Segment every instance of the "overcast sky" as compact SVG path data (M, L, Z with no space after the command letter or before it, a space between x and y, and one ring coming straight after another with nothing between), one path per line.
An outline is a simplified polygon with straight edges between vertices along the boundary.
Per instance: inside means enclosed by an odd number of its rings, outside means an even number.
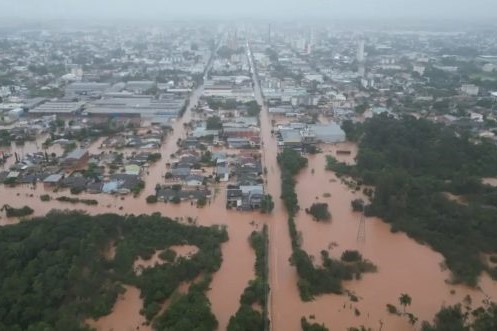
M198 18L229 18L233 17L256 18L281 18L300 17L363 18L433 18L454 19L497 18L497 0L245 0L94 0L0 0L0 17L35 18L39 19L48 18L72 18L76 17L87 18L130 18L134 19L155 18L164 18L168 19L193 17Z

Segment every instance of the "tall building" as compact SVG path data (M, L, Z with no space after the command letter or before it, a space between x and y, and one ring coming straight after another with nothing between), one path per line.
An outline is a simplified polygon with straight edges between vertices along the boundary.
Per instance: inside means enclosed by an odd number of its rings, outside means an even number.
M363 63L364 61L364 47L365 45L364 40L360 40L358 44L357 53L356 58L359 63Z
M267 43L270 44L271 44L271 23L270 25L269 23L268 28Z
M309 40L306 49L306 53L311 55L314 44L314 32L313 28L310 28L309 32L309 36L308 38Z

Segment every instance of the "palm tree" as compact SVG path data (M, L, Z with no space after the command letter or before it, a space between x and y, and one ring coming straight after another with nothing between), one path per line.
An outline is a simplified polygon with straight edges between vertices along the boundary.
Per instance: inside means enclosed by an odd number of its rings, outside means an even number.
M405 314L406 306L410 305L412 301L411 297L407 294L404 293L400 295L399 300L400 304L404 307L404 312Z

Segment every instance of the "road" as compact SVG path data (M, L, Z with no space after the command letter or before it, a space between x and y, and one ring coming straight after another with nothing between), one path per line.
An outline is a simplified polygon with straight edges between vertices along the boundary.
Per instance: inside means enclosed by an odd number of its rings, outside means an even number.
M252 72L251 72L254 85L254 92L256 101L262 106L260 116L263 166L269 170L266 179L266 189L268 193L272 195L275 206L272 215L269 219L268 223L269 249L269 282L270 286L268 314L271 321L270 328L276 330L282 329L278 326L285 317L281 309L285 304L284 299L286 295L279 295L290 289L285 285L289 284L295 287L295 269L288 263L291 253L291 245L287 221L288 215L280 198L281 192L281 175L277 160L278 149L276 140L271 133L272 126L270 117L259 82L252 52L249 43L247 43L248 55Z
M196 87L192 92L188 100L189 101L186 109L182 117L176 119L173 128L173 132L167 137L165 142L158 151L162 154L163 159L169 159L170 155L176 152L178 148L176 144L177 144L178 139L186 139L186 134L184 124L191 122L191 111L198 103L204 91L204 83ZM159 162L160 166L150 167L148 176L146 178L145 196L151 195L155 194L155 184L164 182L161 180L167 171L166 166L166 162ZM209 60L206 65L204 72L203 81L205 82L209 73L212 68L213 62L216 55L217 51L222 43L222 39L213 51Z

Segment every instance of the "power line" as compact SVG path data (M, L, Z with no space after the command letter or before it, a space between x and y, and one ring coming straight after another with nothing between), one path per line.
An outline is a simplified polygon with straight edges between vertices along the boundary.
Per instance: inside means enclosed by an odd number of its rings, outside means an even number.
M364 213L361 213L361 216L358 229L357 236L357 242L364 243L366 240L366 235L365 220Z

